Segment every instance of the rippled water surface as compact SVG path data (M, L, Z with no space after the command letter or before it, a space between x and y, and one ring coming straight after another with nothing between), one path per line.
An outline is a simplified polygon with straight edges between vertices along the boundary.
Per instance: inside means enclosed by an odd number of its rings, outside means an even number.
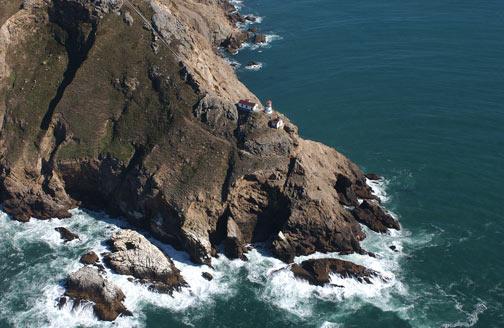
M135 317L119 319L115 325L97 322L89 307L56 309L55 300L62 292L61 282L67 273L79 267L78 258L87 249L106 250L102 242L124 224L100 214L75 210L73 217L63 223L81 236L82 240L64 244L52 228L62 225L61 221L17 223L0 214L0 327L138 326L167 327L504 327L503 195L504 175L504 8L502 1L392 0L340 1L336 0L247 0L241 11L263 16L259 28L268 34L269 45L244 48L234 59L243 65L237 70L242 80L263 99L272 98L277 109L285 113L298 125L303 136L334 146L367 170L385 175L386 181L377 191L387 190L387 207L399 217L404 231L384 236L369 232L363 246L379 255L377 259L355 255L345 257L381 272L389 280L368 287L351 280L333 280L346 288L314 287L296 280L287 272L272 273L283 265L259 247L250 254L248 262L230 261L221 256L212 270L191 265L186 254L177 252L167 245L157 244L172 256L192 288L172 297L157 295L110 272L111 278L126 292L126 306L135 313ZM200 276L203 271L210 271L216 279L209 283ZM244 65L253 60L262 64L252 70L245 69ZM399 254L389 250L389 245L397 245Z

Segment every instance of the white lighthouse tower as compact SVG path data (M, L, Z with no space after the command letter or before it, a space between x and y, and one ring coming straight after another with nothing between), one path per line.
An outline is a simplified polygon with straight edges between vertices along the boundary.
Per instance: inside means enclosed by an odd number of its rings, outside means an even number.
M272 114L273 112L272 106L272 102L271 100L267 100L266 102L266 106L264 110L266 114Z

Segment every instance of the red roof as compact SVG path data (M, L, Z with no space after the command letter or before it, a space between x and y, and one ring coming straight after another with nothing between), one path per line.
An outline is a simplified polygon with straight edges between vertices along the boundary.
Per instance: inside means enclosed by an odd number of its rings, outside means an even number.
M245 100L241 100L240 99L239 104L252 107L256 106L257 104L247 99L243 99Z

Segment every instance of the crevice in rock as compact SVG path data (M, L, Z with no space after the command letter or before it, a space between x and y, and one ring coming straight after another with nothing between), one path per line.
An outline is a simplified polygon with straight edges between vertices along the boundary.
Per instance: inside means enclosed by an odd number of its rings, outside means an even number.
M228 198L230 190L230 186L232 181L233 174L236 161L236 152L233 150L229 155L226 176L224 182L222 186L221 195L221 200L222 202L226 202Z
M50 21L55 24L64 31L66 35L64 40L60 40L64 45L66 49L68 57L68 62L66 70L63 75L63 79L58 87L55 95L50 102L47 111L42 120L40 127L43 130L47 130L51 122L55 110L62 98L66 89L73 81L79 69L88 57L88 54L95 42L98 24L96 20L89 23L76 21L72 22L68 17L62 18L57 11L50 13ZM90 29L87 35L85 29Z
M283 190L285 190L289 181L290 178L294 170L296 164L297 158L295 157L291 157L289 161L288 169L283 187Z
M219 217L217 221L216 228L216 230L210 233L210 241L211 243L214 247L222 243L226 237L227 231L227 223L228 219L230 216L230 212L229 207L226 207L224 211Z
M59 120L54 127L53 135L55 140L55 144L51 152L47 161L42 160L42 169L41 173L44 178L44 180L42 184L42 188L45 193L54 197L56 196L53 190L49 186L53 173L54 165L55 161L55 157L61 145L65 141L67 137L67 133L66 126Z

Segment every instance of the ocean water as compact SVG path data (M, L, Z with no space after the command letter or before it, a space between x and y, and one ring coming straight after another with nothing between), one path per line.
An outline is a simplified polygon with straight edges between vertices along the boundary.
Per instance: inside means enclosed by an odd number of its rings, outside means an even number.
M61 284L66 275L77 268L80 255L90 249L105 251L103 240L126 224L99 213L75 210L71 219L17 223L0 213L0 327L391 327L504 327L504 215L502 210L504 177L504 7L503 1L433 0L360 0L245 0L240 11L261 16L259 28L269 35L267 45L245 47L232 59L242 64L237 70L241 79L262 99L272 98L276 109L286 114L298 125L303 136L334 146L368 171L382 174L386 180L372 186L403 226L402 232L380 235L369 231L363 247L379 254L376 259L358 255L341 256L379 271L388 280L376 281L370 286L334 276L332 281L345 287L314 287L297 280L260 246L251 252L249 262L231 261L222 256L216 260L214 269L192 265L185 254L157 242L174 260L192 286L173 297L155 294L119 275L107 273L126 293L126 306L135 313L134 317L120 318L113 324L96 321L89 306L56 308L56 299L63 291ZM53 227L64 225L81 235L81 240L63 244ZM252 60L261 63L260 67L246 70L245 65ZM216 278L209 283L200 276L205 270ZM389 250L394 244L400 252Z

